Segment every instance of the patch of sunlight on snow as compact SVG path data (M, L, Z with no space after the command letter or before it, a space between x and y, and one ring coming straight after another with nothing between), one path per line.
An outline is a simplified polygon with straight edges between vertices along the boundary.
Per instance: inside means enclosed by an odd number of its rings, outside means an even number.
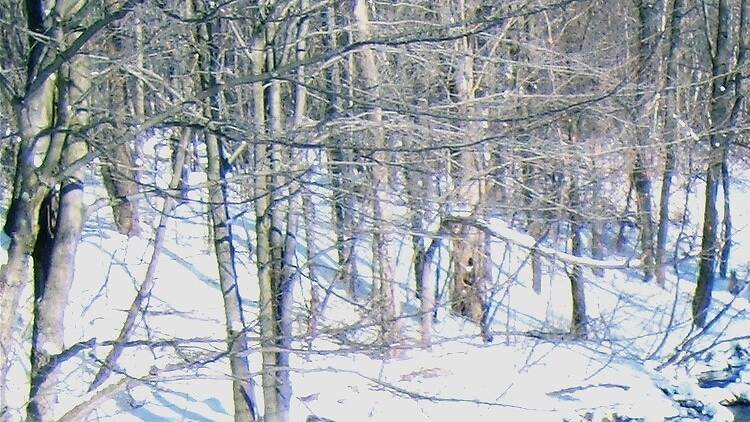
M404 359L382 362L362 355L317 357L309 362L292 362L305 368L294 376L295 398L293 402L295 413L312 414L337 420L362 420L385 421L401 420L408 415L409 421L510 420L559 421L563 415L576 416L578 409L599 406L605 409L603 415L610 416L614 412L660 420L675 413L670 401L652 384L648 376L635 367L613 362L599 363L593 354L580 346L565 346L543 343L532 348L497 345L485 347L454 342L435 346L431 352L413 350L406 352ZM427 400L418 398L432 397L436 400ZM408 397L407 391L417 395Z

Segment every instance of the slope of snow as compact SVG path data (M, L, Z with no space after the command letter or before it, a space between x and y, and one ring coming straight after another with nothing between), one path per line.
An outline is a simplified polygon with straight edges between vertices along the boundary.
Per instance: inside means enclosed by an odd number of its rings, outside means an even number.
M504 240L491 242L496 284L492 344L481 343L476 325L441 310L435 328L435 344L430 351L417 348L418 320L404 317L402 351L397 357L385 359L381 350L369 346L378 333L366 296L368 249L360 248L361 274L365 287L356 303L346 298L344 286L332 286L317 338L308 343L304 338L306 320L298 317L296 329L300 336L291 359L293 390L291 421L299 421L312 414L338 421L441 421L528 420L532 421L601 420L618 415L658 422L682 412L662 390L673 388L680 397L694 397L708 404L715 420L733 420L730 412L718 403L746 393L749 373L728 388L699 388L696 374L723 364L700 354L684 363L656 370L690 334L690 310L694 274L670 274L666 291L640 281L636 270L608 270L602 279L585 270L588 315L591 320L589 339L580 341L566 336L571 311L569 282L563 263L546 260L543 293L539 296L531 290L527 250ZM136 421L232 421L231 385L228 364L221 356L224 346L223 304L218 286L216 265L207 228L205 206L200 204L200 189L193 189L172 220L146 314L139 318L133 343L118 361L118 371L147 382L136 383L99 405L87 420ZM76 282L67 308L66 343L70 345L96 338L97 346L83 352L65 364L59 415L89 397L85 392L97 368L92 359L104 360L110 346L102 343L115 339L151 257L153 229L161 200L149 199L144 211L143 237L128 239L114 231L109 209L101 209L89 220L78 252ZM249 357L252 371L260 367L256 326L258 292L252 253L254 222L249 214L236 218L234 226L239 281L251 337ZM736 299L723 318L704 336L690 345L691 350L707 349L715 340L747 335L749 302L744 297ZM411 254L408 237L400 234L392 246L403 291L409 291ZM303 316L310 283L304 276L295 288L296 314ZM329 251L318 263L333 264L332 236L323 232L316 240L321 249ZM21 369L15 368L18 386L13 400L21 410L28 386ZM732 299L721 282L716 287L714 313ZM745 210L738 209L735 219L739 232L734 241L745 243ZM496 219L491 227L508 238L524 236ZM419 304L410 293L403 296L404 313L413 313ZM443 287L448 263L444 253L439 255ZM103 194L100 188L86 188L89 202ZM333 271L321 271L323 288L330 286ZM198 186L205 181L198 173L191 175L191 186ZM194 359L201 364L168 369ZM734 262L739 266L743 259L735 248ZM254 392L262 407L262 393L257 385ZM735 194L735 201L743 201L744 190ZM393 208L392 213L403 214L404 209ZM123 377L113 374L109 384Z

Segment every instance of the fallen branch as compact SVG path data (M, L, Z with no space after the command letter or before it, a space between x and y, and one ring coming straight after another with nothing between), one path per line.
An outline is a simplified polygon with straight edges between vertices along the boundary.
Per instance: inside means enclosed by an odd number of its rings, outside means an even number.
M552 396L561 396L591 388L618 388L627 391L631 388L625 385L609 383L601 383L599 384L591 384L584 386L579 386L561 389L546 393L547 395Z
M719 344L718 336L707 348L698 351L690 352L693 345L700 339L709 332L709 331L733 306L739 295L735 295L731 300L722 307L715 317L702 327L700 331L691 336L696 327L693 325L688 333L680 344L676 347L674 352L667 360L656 367L656 371L660 371L668 366L674 364L678 365L697 356L701 353L709 350ZM734 319L736 315L730 318Z
M445 228L452 224L468 226L473 227L482 231L487 235L516 245L547 258L561 261L570 264L583 266L591 268L610 269L615 269L638 268L642 266L641 259L628 259L602 260L577 256L548 247L540 245L532 236L507 227L500 227L496 229L490 228L488 223L471 218L456 216L450 216L443 219L441 230L437 233L441 234L445 232Z
M82 420L97 407L112 396L120 392L129 386L139 382L132 378L124 378L119 381L95 392L89 399L77 405L61 417L57 422L73 422Z

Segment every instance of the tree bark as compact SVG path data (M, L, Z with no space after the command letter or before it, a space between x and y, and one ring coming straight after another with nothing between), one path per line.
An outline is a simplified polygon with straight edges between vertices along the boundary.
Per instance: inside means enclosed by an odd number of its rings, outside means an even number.
M733 242L730 194L731 177L729 169L729 148L736 134L730 132L730 139L726 139L726 144L722 152L722 178L724 197L723 244L721 254L720 274L725 279L729 270L729 258ZM750 61L749 41L750 27L750 0L741 0L739 12L739 33L737 41L737 69L745 68ZM733 77L735 95L734 104L730 114L729 127L735 127L740 111L745 103L742 84L743 78L738 70Z
M591 223L591 238L592 246L591 248L592 258L599 260L603 259L605 254L604 241L604 222L599 218L595 218ZM592 269L593 274L597 277L604 277L604 270L600 268Z
M631 176L633 186L636 196L636 203L638 211L638 221L640 232L639 238L642 250L643 276L645 282L651 281L655 271L654 230L652 203L652 190L651 181L647 171L647 164L644 157L644 149L649 143L649 130L647 122L638 122L643 116L635 112L636 132L636 147L634 153L634 161ZM639 92L636 96L636 110L640 109L645 103L646 96L642 93L648 82L647 75L649 75L648 66L651 53L655 47L655 42L657 38L655 25L658 17L658 12L648 0L636 0L639 23L636 68L636 81L639 86Z
M49 362L50 358L64 350L64 319L68 296L74 279L76 253L84 223L83 187L84 173L82 168L61 184L59 196L59 209L52 238L38 236L37 240L52 241L47 261L44 260L34 267L48 266L35 280L35 301L31 356L31 387L28 414L30 420L50 420L57 394L56 390L57 378L52 372L57 368L42 370ZM73 130L87 123L87 112L74 110L87 110L85 96L88 90L87 69L84 59L78 58L70 64L64 66L57 82L68 86L58 88L58 96L67 96L68 100L59 102L57 116L64 125ZM87 152L86 142L75 135L54 134L64 137L64 149L61 163L65 168L85 156Z
M722 231L723 231L719 270L720 277L726 279L729 271L729 261L732 245L732 224L730 194L731 183L729 170L728 157L728 147L723 149L721 170L722 170L721 181L722 179L723 205L723 216Z
M480 324L484 321L486 285L485 260L489 255L485 249L485 234L474 227L462 226L453 231L452 250L451 254L454 267L454 273L451 303L453 311ZM456 180L456 205L477 216L484 216L484 195L486 191L485 181L482 176L483 154L480 150L461 150L456 153L457 164L453 175ZM473 105L476 85L474 63L474 54L471 44L471 38L467 36L456 41L457 57L453 73L453 80L459 113L465 116L474 116L476 111ZM455 6L462 20L468 20L475 17L476 6L473 2L469 4L459 0ZM467 139L473 141L480 138L480 129L477 121L466 121L464 127Z
M572 300L572 315L571 334L580 337L585 337L587 333L587 328L588 322L585 299L585 292L584 281L581 266L577 264L572 264L571 268L568 272L568 276L571 284ZM583 252L583 245L581 233L581 229L577 216L571 214L569 227L571 239L571 254L575 256L582 256ZM572 193L572 195L577 195L577 193Z
M718 212L716 205L719 184L721 181L722 167L725 151L729 146L731 127L732 102L736 99L731 95L733 90L728 89L728 84L732 79L733 66L736 62L733 53L736 43L738 29L732 6L730 0L718 0L718 18L715 37L715 52L712 58L712 67L710 115L711 131L708 138L711 147L706 173L705 208L704 213L699 270L692 308L693 324L698 327L704 327L710 305L715 276L716 263L720 249L718 234Z
M139 191L138 182L135 177L132 147L128 144L122 143L116 147L112 157L105 157L106 164L102 169L102 175L104 179L104 184L110 196L115 224L119 233L129 236L137 236L140 232L139 217L137 195Z
M666 248L670 223L669 210L670 191L676 163L674 139L677 135L676 115L677 111L677 58L682 45L681 28L684 11L684 0L670 0L665 11L668 17L669 38L664 59L661 84L663 99L663 106L661 107L662 123L661 138L664 143L664 168L662 174L662 182L659 205L659 217L655 250L656 281L659 286L665 287L666 283Z
M381 338L386 345L392 344L400 338L398 319L398 305L396 301L396 292L397 284L393 276L393 265L390 249L393 238L389 222L384 219L384 207L389 203L390 175L385 163L389 161L388 154L385 150L387 146L383 124L382 109L380 105L380 77L374 52L371 48L364 48L357 56L358 67L362 80L362 88L370 102L368 106L368 119L371 125L368 136L376 150L372 167L372 190L374 194L372 201L372 213L375 224L372 230L373 264L373 295L380 310ZM352 14L355 22L358 40L367 40L372 36L366 0L354 0Z
M209 213L219 273L219 282L224 303L226 330L226 338L233 384L234 420L238 422L243 421L255 421L257 416L253 382L247 359L247 331L242 310L242 302L237 282L232 228L228 210L225 174L223 170L223 155L221 143L217 135L210 131L204 131L207 153L207 166L206 171L208 183ZM212 19L198 25L197 33L199 66L202 70L200 81L201 88L206 89L219 83L221 77L220 54L214 32L216 24ZM210 121L222 121L219 94L209 96L204 105L204 115ZM204 12L193 4L194 12Z
M44 45L39 39L47 32L44 21L42 0L26 0L27 10L40 12L27 14L27 29L34 35L29 38L30 48L28 54L27 81L26 92L16 116L21 138L16 164L12 195L3 230L11 238L7 262L0 267L0 309L11 311L0 312L0 375L0 409L6 408L7 374L12 364L19 361L21 351L14 345L20 343L13 338L13 327L19 316L16 312L24 286L29 282L29 258L32 254L36 240L40 207L50 191L53 172L60 158L62 146L51 147L51 138L48 131L52 128L55 105L54 96L56 75L52 74L34 91L29 88L36 79L38 69L42 66Z
M331 179L331 187L332 217L336 240L337 273L336 281L344 284L351 298L355 299L359 280L356 251L358 225L354 213L357 206L355 196L356 184L354 180L351 163L355 160L352 153L342 148L343 140L335 134L326 144L326 154L329 174ZM326 104L325 114L327 119L333 120L341 117L344 112L342 68L338 63L333 63L325 68ZM323 42L325 47L332 50L339 47L337 19L336 8L329 4L325 9L323 18L326 32Z
M49 214L40 216L40 208L45 199L51 200L50 186L57 185L57 172L86 154L86 146L76 133L86 122L88 112L84 99L88 89L88 81L85 77L84 59L75 56L64 62L55 71L39 72L50 59L46 54L46 40L50 39L60 48L65 48L80 30L64 27L71 14L75 14L80 6L57 2L52 11L45 11L45 3L40 0L26 0L27 26L30 33L26 89L16 116L21 138L18 154L13 196L4 229L11 239L7 263L0 268L0 309L6 310L0 319L0 368L0 410L6 407L7 372L14 361L18 362L19 352L14 345L22 343L13 339L13 326L19 315L17 311L21 293L28 280L28 257L37 252L35 285L34 320L31 359L31 389L28 407L30 419L46 417L56 399L55 383L52 375L41 372L47 360L63 349L62 324L68 291L72 282L75 254L83 222L82 197L82 171L74 172L62 182L59 209L56 218ZM55 218L54 229L42 245L37 240L39 218ZM46 13L54 13L57 19L53 22L45 17Z
M439 243L437 238L432 239L428 245L425 234L426 229L425 225L428 206L428 199L432 194L432 182L430 173L421 173L406 171L404 177L407 184L410 211L412 215L411 222L413 258L413 268L415 280L415 296L420 302L420 326L421 342L423 347L431 347L433 312L435 304L435 290L433 281L435 274L434 254Z
M285 224L282 211L281 149L272 139L282 131L279 81L272 80L253 83L253 101L254 127L262 140L255 145L255 181L256 197L255 204L256 226L256 259L260 289L260 332L262 352L262 387L264 399L264 422L286 422L289 418L291 391L288 372L289 311L290 287L285 270L285 259L291 259L294 250L286 250L287 245L293 249L294 233L283 232ZM274 28L267 25L253 41L253 71L257 76L272 69L275 64L273 46L260 38L273 39ZM296 221L286 219L287 230L296 230Z
M273 141L284 136L281 89L281 80L272 80L268 83L267 96L268 126L271 143L270 148L271 159L270 163L271 173L269 178L271 189L269 193L271 200L268 211L271 215L271 231L269 235L271 243L273 301L271 305L274 313L274 353L273 368L272 393L275 397L274 408L266 407L265 420L283 422L288 421L292 391L289 363L289 350L291 346L292 328L293 282L295 278L296 235L298 230L299 214L293 210L299 206L295 202L296 195L299 191L299 185L294 179L286 176L292 169L288 166L294 161L291 149ZM266 70L274 70L276 65L276 46L268 44L266 55ZM295 103L296 113L304 113L304 96L298 91L297 98L300 102ZM295 113L293 125L298 124L303 116ZM275 28L267 28L266 31L275 31ZM273 35L268 35L266 39L273 39Z
M131 143L120 140L121 132L113 128L107 132L113 137L112 142L116 144L113 154L104 155L101 169L104 185L110 197L115 225L120 233L130 236L138 235L140 231L137 195L139 191L137 175L134 158L134 149ZM130 97L137 97L140 93L133 95L128 95L129 91L128 77L124 70L118 69L113 71L112 77L108 81L109 107L113 110L121 109ZM114 36L106 43L114 58L122 55L123 41ZM143 114L137 99L134 103L133 111L136 117L142 118ZM136 39L143 36L138 33L139 25L135 25L135 31ZM142 67L142 54L136 53L136 59L140 59ZM124 31L128 30L121 25L117 30ZM135 83L137 88L140 83Z

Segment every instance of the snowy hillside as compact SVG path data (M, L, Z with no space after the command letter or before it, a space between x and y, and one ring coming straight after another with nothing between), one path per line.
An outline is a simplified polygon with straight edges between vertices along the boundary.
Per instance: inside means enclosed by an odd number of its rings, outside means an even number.
M217 422L750 421L750 46L750 0L506 0L263 0L105 0L0 0L0 418L0 422Z
M527 420L532 421L673 420L690 414L677 401L691 399L702 401L704 420L733 420L731 412L719 403L736 401L736 397L750 398L750 352L748 292L741 294L711 328L693 341L689 313L694 273L671 274L666 292L643 282L629 270L608 270L602 279L586 271L587 306L591 319L591 336L583 341L567 334L570 311L570 286L562 264L548 264L549 277L540 296L530 289L526 250L507 241L494 241L492 258L503 289L497 296L492 343L483 343L476 323L452 315L444 306L439 309L433 345L428 351L418 346L418 318L405 317L403 341L395 347L401 351L392 357L377 345L372 316L366 302L351 303L341 288L334 286L315 338L306 338L305 303L310 293L307 283L295 285L295 334L291 362L293 394L291 420L319 417L337 421L442 421ZM209 244L200 202L180 204L171 225L147 309L116 370L132 381L104 399L82 420L113 421L232 421L229 370L223 357L223 306L218 290L215 260ZM112 229L107 209L101 209L88 220L76 262L76 278L66 317L66 345L89 342L66 363L68 375L60 381L60 416L87 398L73 392L85 391L98 362L106 356L108 341L115 338L146 268L151 246L148 233L130 240ZM254 223L243 218L235 222L238 266L246 313L252 322L258 313L254 263L245 246ZM700 373L725 368L734 348L743 349L745 369L720 388L699 388ZM17 367L13 402L20 406L26 398L25 372ZM721 285L716 293L716 312L734 299ZM251 335L250 366L256 372L261 361ZM401 277L407 281L410 257L401 256ZM414 298L403 297L404 314L412 312ZM684 345L675 363L662 367ZM494 222L498 230L510 231L501 221ZM146 209L146 222L156 216ZM89 192L92 202L98 191Z

